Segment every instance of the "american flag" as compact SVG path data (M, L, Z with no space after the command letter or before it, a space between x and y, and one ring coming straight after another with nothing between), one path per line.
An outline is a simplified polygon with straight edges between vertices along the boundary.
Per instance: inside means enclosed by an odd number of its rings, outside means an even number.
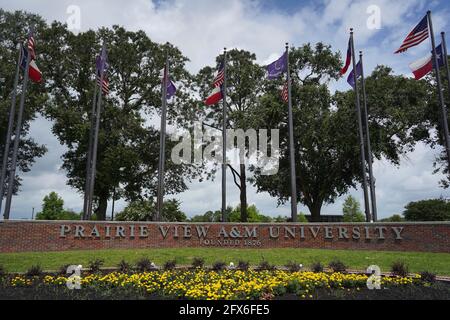
M213 83L213 86L216 87L221 87L223 85L224 81L224 64L222 63L219 68L219 71L218 71Z
M281 97L284 102L287 103L289 102L288 87L288 82L286 82L283 87L281 94Z
M28 51L30 54L31 61L36 59L35 46L35 41L34 36L31 32L28 39L27 48L28 46Z
M405 39L400 47L395 53L399 53L407 51L410 48L418 45L429 37L428 20L428 16L425 16L421 21L411 32Z
M109 81L106 76L106 74L104 74L102 89L102 91L104 95L108 95L110 91L109 90ZM100 76L97 76L97 84L100 86L101 79Z

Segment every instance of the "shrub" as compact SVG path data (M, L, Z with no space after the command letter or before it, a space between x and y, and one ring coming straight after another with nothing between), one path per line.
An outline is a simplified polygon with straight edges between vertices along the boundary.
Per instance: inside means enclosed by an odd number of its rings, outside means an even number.
M427 200L409 203L405 208L403 215L407 221L450 221L450 203L443 199L434 199L432 200Z
M333 272L338 273L345 273L347 268L347 266L341 261L337 259L331 261L328 266Z
M164 265L164 270L174 270L176 267L176 260L169 260L171 261L167 261Z
M104 262L105 261L100 259L97 259L89 261L88 266L90 272L93 273L99 273L101 270L102 265L103 267Z
M2 278L6 276L6 272L5 268L1 265L0 266L0 278Z
M345 201L343 207L343 216L344 222L365 222L365 218L361 211L359 202L353 197L352 196L348 196Z
M291 272L297 272L301 270L301 268L300 264L299 264L295 262L291 261L289 262L284 266Z
M259 264L257 268L258 271L271 271L275 269L275 266L271 265L268 261L264 260L262 260Z
M130 264L124 260L121 260L117 266L120 272L125 274L129 273L132 269L132 268L131 264Z
M70 265L71 264L67 264L60 266L58 270L58 275L59 275L63 276L67 274L67 270Z
M396 261L398 262L394 262L391 267L391 273L395 276L403 277L407 277L409 275L409 271L408 267L405 263L401 261Z
M425 271L420 273L421 279L423 281L429 283L434 283L436 280L436 274L429 272Z
M316 273L320 273L324 271L324 267L321 262L316 262L312 264L311 269L312 271Z
M26 275L29 276L33 277L34 276L41 276L43 273L42 269L40 265L33 265L27 270Z
M142 273L150 271L154 269L154 265L149 259L144 257L137 261L136 266L137 271Z
M204 259L199 257L195 257L193 260L192 264L192 268L196 269L203 268L205 263L205 260Z
M247 271L249 269L250 265L251 264L247 261L242 261L241 259L238 263L237 269L243 271Z
M221 271L227 268L225 267L227 266L225 262L221 261L218 261L214 263L212 267L212 270L217 271Z

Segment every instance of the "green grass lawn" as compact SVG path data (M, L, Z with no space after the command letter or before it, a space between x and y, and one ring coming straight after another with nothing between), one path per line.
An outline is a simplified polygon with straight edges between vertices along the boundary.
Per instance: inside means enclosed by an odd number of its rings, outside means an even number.
M337 258L344 262L351 269L365 270L369 265L379 265L383 272L389 272L393 261L403 261L408 265L411 272L429 271L441 275L450 275L450 254L432 253L398 252L334 250L296 249L260 249L256 250L250 249L243 250L235 249L214 249L180 248L175 249L110 250L92 251L77 251L34 253L16 253L0 254L0 265L10 272L23 272L33 265L39 265L45 270L58 270L61 266L69 264L80 264L87 267L89 261L96 259L103 259L106 267L114 267L123 259L131 264L143 257L147 257L158 265L160 265L169 260L176 259L178 265L190 265L194 257L203 257L208 266L217 261L232 262L236 264L239 260L248 261L253 265L259 264L263 259L274 265L282 266L291 261L301 263L307 268L313 263L319 261L326 266L333 259Z

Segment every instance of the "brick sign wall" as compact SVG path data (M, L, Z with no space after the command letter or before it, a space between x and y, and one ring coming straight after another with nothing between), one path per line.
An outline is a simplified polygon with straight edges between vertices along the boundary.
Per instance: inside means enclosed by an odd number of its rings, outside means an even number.
M196 247L209 248L303 248L365 250L403 251L444 252L450 253L450 223L418 223L334 224L330 223L320 224L194 224L94 222L0 221L0 252L34 252L76 250L150 248Z

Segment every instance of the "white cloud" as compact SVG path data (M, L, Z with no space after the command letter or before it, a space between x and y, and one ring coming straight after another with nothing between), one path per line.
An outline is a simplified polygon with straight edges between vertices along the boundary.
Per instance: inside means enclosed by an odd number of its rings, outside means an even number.
M163 42L169 41L179 47L191 61L188 65L190 71L195 72L205 65L213 65L215 58L225 47L246 49L256 53L259 63L266 64L282 54L286 40L297 46L307 42L323 41L332 45L333 50L346 51L349 27L355 27L356 48L365 50L366 74L378 64L388 64L398 73L409 73L408 64L429 51L429 46L424 44L405 54L397 55L392 54L429 7L434 7L443 2L430 4L424 0L399 1L379 0L324 0L303 5L289 11L263 9L262 1L230 0L218 10L216 1L196 0L172 0L156 4L149 0L120 1L116 0L64 0L60 1L46 0L0 0L0 7L6 10L24 10L39 14L49 21L55 20L66 21L68 17L66 10L69 5L78 5L81 10L81 30L94 29L103 26L121 25L131 30L144 30L154 41ZM384 162L377 162L375 168L381 216L399 212L408 201L434 196L440 196L443 192L438 186L439 175L432 175L432 162L437 152L422 146L409 156L410 161L403 161L399 170ZM81 209L81 197L65 185L65 174L57 169L61 164L60 157L64 149L51 134L49 123L41 119L32 126L31 133L40 142L48 145L49 153L34 166L32 172L24 175L23 191L14 201L15 216L20 216L32 206L39 207L43 194L51 190L56 190L64 196L67 206L77 210ZM220 207L220 182L192 183L190 191L178 196L183 202L182 208L191 215ZM254 188L249 187L249 203L255 203L265 213L275 215L289 213L288 205L277 209L276 200L265 194L256 194ZM382 30L369 30L366 26L367 15L366 10L369 5L377 5L381 8ZM447 27L448 8L434 14L435 33ZM228 191L230 203L235 204L239 203L239 195L230 175L228 179ZM335 205L325 207L324 212L331 214L340 213L343 200L339 198ZM332 84L333 88L345 90L349 87L344 80ZM351 192L361 200L360 190ZM125 204L120 202L118 210Z

